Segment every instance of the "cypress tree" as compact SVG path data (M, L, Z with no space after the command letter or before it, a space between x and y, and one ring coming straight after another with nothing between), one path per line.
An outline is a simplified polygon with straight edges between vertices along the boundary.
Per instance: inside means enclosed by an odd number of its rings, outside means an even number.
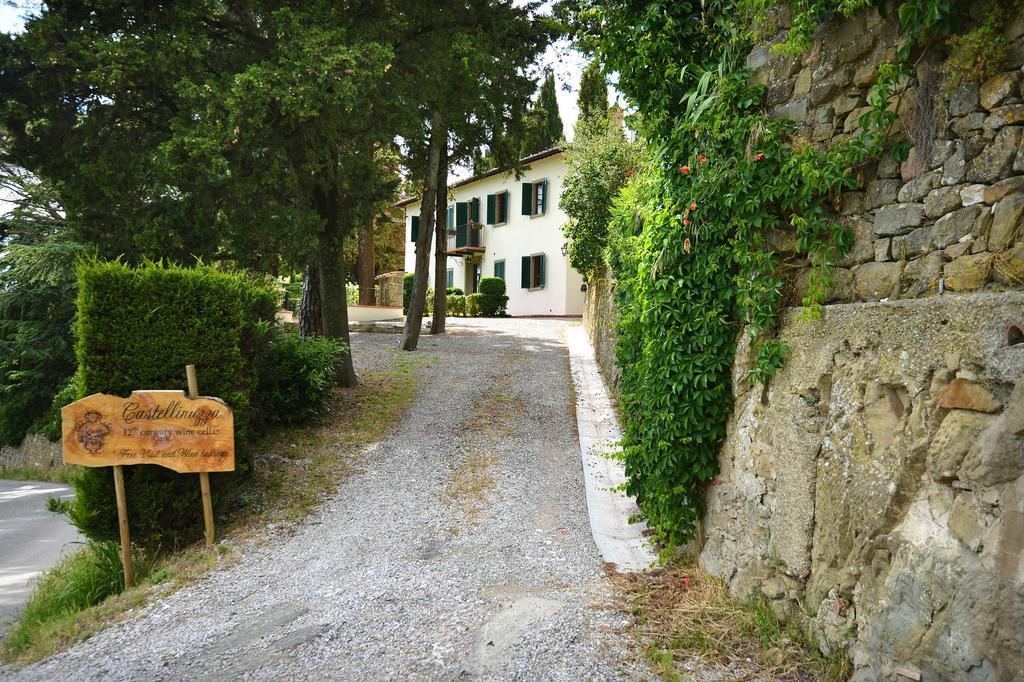
M563 138L564 134L562 122L558 110L554 73L549 71L541 85L538 98L532 105L526 116L525 128L523 142L521 146L521 156L525 157L556 146Z
M586 66L581 75L578 103L579 115L577 127L588 122L601 121L607 116L609 107L607 95L607 85L599 64L597 60L593 60Z

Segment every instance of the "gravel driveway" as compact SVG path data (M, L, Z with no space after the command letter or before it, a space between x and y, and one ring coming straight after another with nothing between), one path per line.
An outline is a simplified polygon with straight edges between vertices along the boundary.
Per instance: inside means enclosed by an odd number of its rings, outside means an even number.
M25 679L167 679L246 677L250 679L378 679L395 678L596 679L649 677L645 668L635 660L625 615L610 606L616 598L589 532L564 335L565 320L506 319L451 321L451 332L439 338L421 337L419 355L435 358L421 366L425 381L408 417L368 454L365 462L318 511L294 528L274 528L271 541L240 546L241 561L149 606L135 618L112 627L54 659L18 672ZM393 361L397 335L360 333L352 338L358 368Z

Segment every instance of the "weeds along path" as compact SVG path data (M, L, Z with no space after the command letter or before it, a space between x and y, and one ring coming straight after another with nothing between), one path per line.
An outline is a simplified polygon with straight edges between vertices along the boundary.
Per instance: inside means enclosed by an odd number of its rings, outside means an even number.
M616 591L606 576L588 524L564 336L565 321L504 319L455 321L443 338L422 337L417 370L423 378L417 399L401 423L374 446L364 462L316 512L297 525L277 525L263 541L238 546L239 561L159 601L53 659L14 673L15 678L46 680L196 679L384 679L469 677L574 680L649 677L646 667L632 656L627 617L614 607ZM358 334L352 344L363 367L395 351L396 337L389 334Z

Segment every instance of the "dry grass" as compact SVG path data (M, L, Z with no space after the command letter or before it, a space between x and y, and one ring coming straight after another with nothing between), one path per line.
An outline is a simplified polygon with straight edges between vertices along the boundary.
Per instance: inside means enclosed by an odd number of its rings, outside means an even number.
M767 604L762 601L743 603L731 598L724 583L692 565L677 562L661 569L635 574L614 574L613 578L628 594L636 633L642 641L645 653L665 679L681 679L678 664L698 657L702 662L717 668L730 679L791 681L847 679L851 671L846 657L826 658L819 653L808 632L802 627L776 617Z
M257 445L253 474L240 485L223 519L218 519L218 536L233 543L249 540L260 541L267 523L297 520L308 514L325 495L331 493L357 467L362 454L402 416L415 397L419 380L417 370L436 359L428 354L400 354L392 370L361 375L359 387L338 390L327 412L316 423L279 429L268 434ZM10 646L14 637L5 642L2 659L21 666L44 659L129 616L135 609L204 577L209 571L231 565L237 558L229 543L209 548L199 544L157 558L146 566L137 585L88 609L60 614L45 622L33 624L32 631L19 633L17 647Z
M498 465L498 458L492 454L475 453L469 455L464 463L452 473L446 491L448 499L461 510L470 524L478 523L489 500L489 493L494 489L495 481L493 470Z
M69 481L68 475L73 466L54 466L45 468L28 466L24 467L8 467L0 465L0 479L9 480L42 481L41 482L65 483Z

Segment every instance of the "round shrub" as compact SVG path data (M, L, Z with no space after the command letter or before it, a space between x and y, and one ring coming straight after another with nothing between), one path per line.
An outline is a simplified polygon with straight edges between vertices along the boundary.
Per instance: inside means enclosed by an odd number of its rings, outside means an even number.
M339 359L344 349L344 343L322 337L300 337L297 333L285 331L276 327L270 331L268 346L259 366L259 389L254 399L256 409L263 420L268 423L298 423L312 418L322 413L330 400Z
M497 277L485 277L480 280L478 290L480 294L491 296L502 296L506 294L506 283L504 279Z

